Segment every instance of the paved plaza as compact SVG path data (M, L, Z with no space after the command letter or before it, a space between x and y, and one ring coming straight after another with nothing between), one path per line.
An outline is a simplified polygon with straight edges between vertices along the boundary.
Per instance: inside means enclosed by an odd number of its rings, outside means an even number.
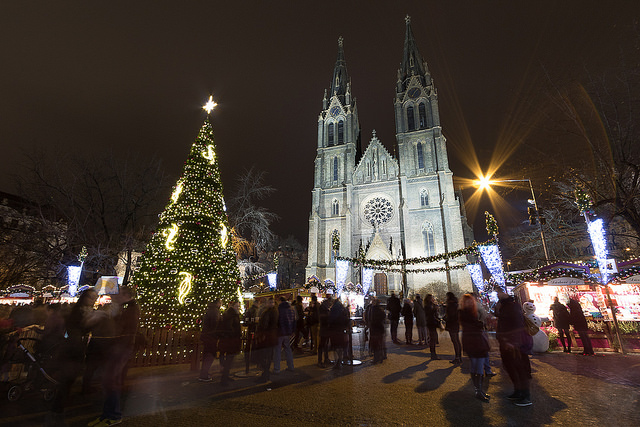
M453 356L453 350L447 335L441 333L438 351L443 360L430 361L428 349L420 346L395 345L388 340L388 358L382 365L373 365L365 350L361 353L356 335L355 357L363 359L362 365L337 370L317 368L316 357L304 352L295 355L295 371L272 375L272 382L260 384L254 382L255 369L245 378L241 355L236 358L235 380L230 386L222 387L217 380L211 383L197 382L197 374L186 365L134 369L130 371L122 426L252 426L256 425L275 426L301 425L344 426L389 425L488 426L594 425L640 426L640 355L601 353L593 357L557 352L533 356L532 407L516 407L504 397L513 391L508 378L502 368L495 344L491 356L493 370L499 374L490 380L488 392L492 397L490 404L474 399L467 358L461 366L449 363ZM31 395L15 403L1 401L0 425L23 426L42 425L46 412L46 405L38 395ZM101 412L101 392L85 396L80 394L78 381L67 410L66 422L70 426L83 426Z

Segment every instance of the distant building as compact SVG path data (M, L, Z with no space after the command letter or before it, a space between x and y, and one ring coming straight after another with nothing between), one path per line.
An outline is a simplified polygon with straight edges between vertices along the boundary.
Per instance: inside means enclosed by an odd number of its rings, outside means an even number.
M395 88L396 155L389 153L374 132L365 150L361 150L361 133L356 102L347 71L342 37L338 42L338 55L329 92L325 92L317 127L318 133L311 212L309 222L309 243L306 276L335 280L335 255L355 257L361 247L368 259L391 260L432 256L461 249L473 242L472 231L467 222L461 195L454 190L452 173L449 168L446 141L440 125L437 92L426 63L420 54L407 16L404 51ZM422 291L470 290L472 285L469 274L464 269L407 275L408 292ZM402 274L377 269L374 273L374 288L379 295L402 290ZM445 262L412 265L408 268L417 269L445 267ZM347 282L360 283L360 272L350 267ZM449 267L466 262L465 256L449 261ZM337 253L332 248L333 239L339 239L340 247Z

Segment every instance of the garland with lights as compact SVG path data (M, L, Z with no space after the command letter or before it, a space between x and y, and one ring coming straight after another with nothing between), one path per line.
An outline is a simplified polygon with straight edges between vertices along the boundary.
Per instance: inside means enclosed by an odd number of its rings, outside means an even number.
M169 328L179 330L196 329L209 301L219 298L225 303L237 299L240 280L236 258L230 236L230 230L223 195L223 188L214 145L212 126L207 116L185 162L182 175L175 186L165 210L159 216L159 223L142 256L140 269L134 274L133 283L137 288L141 311L141 326L151 328Z
M495 245L495 237L483 243L474 242L468 247L458 250L426 257L419 257L402 260L373 260L360 258L336 257L337 260L345 260L350 262L356 266L369 267L380 269L384 267L421 264L425 264L457 258L466 255L476 255L479 246Z
M469 264L464 262L463 264L459 264L447 267L440 267L420 269L411 269L403 270L407 273L415 273L420 274L422 273L441 272L463 269ZM402 269L392 268L382 268L378 270L387 272L402 273L403 271Z
M593 212L592 207L594 202L590 196L585 192L583 188L577 187L574 191L575 201L576 205L577 205L581 215L588 214L592 214Z
M336 229L332 234L332 248L334 251L338 251L340 248L340 236Z

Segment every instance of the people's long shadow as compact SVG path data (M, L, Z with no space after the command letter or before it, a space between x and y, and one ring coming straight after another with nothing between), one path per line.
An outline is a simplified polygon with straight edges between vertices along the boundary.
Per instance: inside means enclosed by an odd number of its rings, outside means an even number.
M420 371L424 371L428 365L428 361L423 362L417 365L410 366L402 370L388 375L383 378L381 382L388 384L393 383L399 380L404 379L412 378L415 373Z
M418 393L423 393L428 391L432 391L437 389L444 383L446 379L453 371L457 367L454 365L452 365L447 368L441 369L437 369L433 371L427 373L425 377L419 380L421 383L416 387L415 391Z

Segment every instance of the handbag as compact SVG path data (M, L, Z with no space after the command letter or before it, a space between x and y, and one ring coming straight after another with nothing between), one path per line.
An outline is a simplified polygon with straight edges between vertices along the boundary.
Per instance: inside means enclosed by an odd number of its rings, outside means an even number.
M529 336L535 336L539 331L539 327L534 323L528 317L524 317L525 323L525 329Z

